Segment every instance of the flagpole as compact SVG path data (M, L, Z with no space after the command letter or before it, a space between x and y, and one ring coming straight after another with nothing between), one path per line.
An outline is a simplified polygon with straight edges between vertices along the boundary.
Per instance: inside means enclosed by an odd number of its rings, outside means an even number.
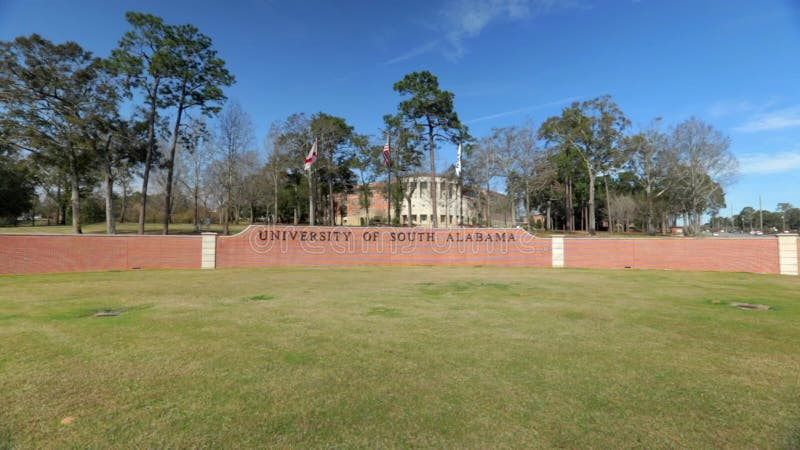
M390 155L387 159L387 165L388 179L387 183L388 195L387 194L388 200L388 211L387 209L388 225L391 226L392 224L392 216L391 212L392 208L392 200L391 177L391 152ZM387 136L387 145L390 149L390 138L391 137Z
M313 166L308 169L309 201L309 226L315 226L314 196L314 192L313 185L314 187L313 178L313 170L314 172Z
M463 211L463 187L462 174L463 170L462 165L462 150L461 145L459 142L458 155L457 154L458 160L457 162L458 166L458 171L459 193L459 209L460 225L462 228L464 224Z
M315 226L315 211L314 188L314 169L313 164L316 159L317 145L316 137L305 161L305 167L308 172L309 202L309 226Z

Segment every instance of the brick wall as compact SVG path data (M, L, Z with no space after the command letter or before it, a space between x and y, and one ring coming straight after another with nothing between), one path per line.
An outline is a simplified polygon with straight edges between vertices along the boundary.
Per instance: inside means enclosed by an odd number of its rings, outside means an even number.
M201 236L143 236L65 235L0 235L0 274L15 274L98 271L136 269L193 269L200 268L201 252Z
M565 254L564 262L566 267L601 268L619 268L689 270L766 273L779 273L778 243L776 238L765 237L752 239L745 238L703 239L679 238L629 239L588 239L576 238L564 240Z
M641 239L569 238L540 239L518 229L463 229L280 227L251 226L239 234L227 237L210 234L202 236L0 235L0 274L12 274L145 269L182 269L277 266L364 265L479 265L553 267L660 269L797 274L797 255L791 250L796 245L800 254L800 240L793 236L782 236L784 246L779 250L779 240L773 237L712 239L665 238Z
M217 238L216 267L228 267L330 265L488 265L549 267L551 263L551 245L549 239L538 239L521 230L511 229L465 229L379 228L277 227L253 226L235 236Z

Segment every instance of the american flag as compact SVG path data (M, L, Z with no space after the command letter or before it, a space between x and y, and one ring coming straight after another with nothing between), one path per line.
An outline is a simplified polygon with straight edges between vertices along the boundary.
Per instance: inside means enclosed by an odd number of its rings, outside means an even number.
M306 170L310 170L312 163L316 160L317 156L317 139L315 138L309 153L308 154L305 160L304 169Z
M388 139L386 143L384 146L382 151L382 155L384 160L384 165L389 166L390 164L390 147Z

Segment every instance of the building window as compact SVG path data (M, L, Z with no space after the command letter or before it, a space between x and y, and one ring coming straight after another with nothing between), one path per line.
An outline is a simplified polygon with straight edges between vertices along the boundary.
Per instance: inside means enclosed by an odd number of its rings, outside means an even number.
M446 216L444 215L440 215L440 218L439 223L442 224L446 224Z
M427 182L420 182L419 185L419 194L420 198L424 198L425 194L426 196L427 186Z
M412 226L414 223L418 223L418 216L415 214L411 216L412 218L412 224L411 222Z
M403 224L407 224L408 217L406 216L408 215L402 215L402 222Z
M427 216L426 214L422 214L421 216L420 214L420 223L424 223L427 222Z

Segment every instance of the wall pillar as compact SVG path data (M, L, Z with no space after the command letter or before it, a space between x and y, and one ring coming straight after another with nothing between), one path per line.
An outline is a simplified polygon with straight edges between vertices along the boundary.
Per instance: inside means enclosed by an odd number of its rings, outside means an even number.
M564 235L554 235L551 237L552 257L552 268L563 268L565 263L564 240Z
M798 234L777 234L778 242L779 268L779 273L783 275L798 275Z
M201 249L201 269L215 269L216 265L216 245L217 233L209 232L203 232L201 235L202 242Z

